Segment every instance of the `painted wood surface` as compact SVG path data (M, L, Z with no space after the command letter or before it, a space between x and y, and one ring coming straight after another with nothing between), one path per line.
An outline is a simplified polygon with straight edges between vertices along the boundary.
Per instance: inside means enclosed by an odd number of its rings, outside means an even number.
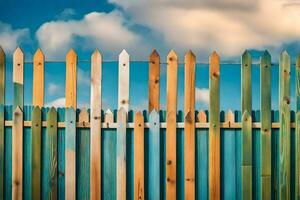
M195 83L195 72L196 58L192 51L188 51L185 56L185 95L184 108L185 116L184 120L185 124L184 131L184 147L185 171L184 175L185 185L185 199L195 199L195 140Z
M124 200L126 199L126 163L127 159L126 150L126 130L127 114L127 110L123 107L121 107L118 112L117 117L118 124L117 127L117 155L117 190L117 199Z
M160 57L157 51L155 50L153 50L149 58L149 104L148 111L150 112L154 109L156 109L158 112L160 108L160 84Z
M13 117L12 138L12 199L15 200L19 200L23 199L23 113L20 107L18 105L14 111Z
M42 166L43 175L42 178L42 199L54 199L57 197L58 189L58 182L57 178L58 172L57 174L58 168L58 148L57 141L58 143L57 128L57 114L56 109L52 107L47 114L47 123L46 132L44 136L44 144L42 152L43 152L42 161L44 163Z
M220 84L219 86L220 78L220 59L219 55L215 52L213 52L210 57L209 82L209 92L210 96L209 111L210 112L209 117L209 199L220 199L220 124L220 115L219 117L220 109Z
M260 194L261 199L271 199L271 57L269 52L265 51L260 60L261 64L260 77L261 82L260 89L260 94L261 116L261 124L262 122L260 141L260 184L261 196Z
M166 186L166 199L176 199L176 125L177 103L177 90L178 68L178 60L177 55L175 51L171 50L168 55L167 58L167 101L166 99L167 105L167 115L166 120L167 124L166 131Z
M296 87L295 85L296 90L295 94L296 98L296 121L295 139L296 141L295 150L296 156L295 154L296 165L295 167L296 171L296 175L295 179L296 181L295 185L296 197L295 199L299 200L300 198L300 54L299 54L296 61Z
M4 151L4 134L5 136L4 129L5 129L4 122L4 115L5 95L5 61L6 57L4 52L0 45L0 199L2 198L3 200L4 196Z
M141 200L145 199L144 176L144 159L144 118L142 113L138 111L135 115L135 119L134 124L135 122L134 131L134 199L137 200Z
M242 99L242 157L242 196L244 200L252 200L252 118L251 114L252 110L252 87L251 82L252 78L252 59L250 53L246 50L242 56L241 77Z
M77 108L77 56L76 52L72 49L67 53L66 58L66 86L65 90L66 106L67 108L72 107L75 109Z
M32 102L33 106L38 106L43 107L44 105L44 62L45 60L43 52L42 53L41 49L38 49L35 53L33 59L33 89Z
M280 180L280 190L279 188L280 195L280 199L290 199L291 196L290 191L290 165L291 161L290 152L291 145L290 138L291 140L290 125L290 58L287 52L283 51L280 56L279 63L279 89L280 121L280 137L279 141L280 155L279 174L280 172L279 182Z
M31 160L32 158L31 165L32 170L31 177L31 187L32 199L41 199L41 157L42 159L41 152L41 138L42 134L41 117L41 109L37 106L33 108L32 115L32 125L33 125L31 129L32 141L32 147L31 151L32 155Z
M101 83L102 79L102 58L100 52L97 50L95 50L91 58L91 114L90 145L90 196L92 200L97 200L101 199L101 101L102 87Z
M160 183L160 156L159 158L160 152L160 140L159 115L155 109L153 109L149 116L149 122L150 126L149 131L149 148L148 152L149 156L148 155L149 160L148 179L148 195L149 193L148 199L160 199L161 188Z
M24 80L24 55L21 49L21 48L18 47L15 51L13 55L13 85L14 83L13 92L14 93L13 100L13 109L14 109L19 106L21 109L22 110L23 109L24 101L24 91L23 93L24 88L23 84Z
M123 107L127 113L129 109L129 76L130 72L129 61L129 54L124 50L120 53L119 57L118 82L119 80L118 93L118 109L122 108Z
M65 138L65 199L76 199L76 114L75 110L71 107L66 109L66 115L65 119L66 123Z

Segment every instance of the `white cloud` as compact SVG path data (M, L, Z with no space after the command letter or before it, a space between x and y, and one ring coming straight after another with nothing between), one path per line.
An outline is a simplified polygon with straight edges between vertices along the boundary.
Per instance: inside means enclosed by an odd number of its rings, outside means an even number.
M90 81L90 75L89 71L85 71L80 68L77 68L77 82L79 86L89 86L91 84Z
M60 14L56 16L57 19L64 20L69 19L75 15L76 13L77 12L73 9L71 8L67 8L63 10Z
M16 48L16 47L20 45L25 41L29 39L29 29L27 28L17 29L13 29L10 24L7 24L0 21L0 45L4 50L5 52L9 53L13 52Z
M197 102L204 103L206 105L210 104L209 103L209 89L207 88L196 88L195 91L195 97Z
M62 86L59 84L53 83L49 83L48 88L48 94L51 95L56 94L58 91L62 89Z
M80 20L69 20L65 21L61 20L47 22L42 25L41 26L36 33L37 38L40 46L44 50L48 57L63 57L69 48L93 49L97 47L106 51L119 51L124 48L135 47L139 40L139 36L129 29L127 22L121 13L117 11L113 11L109 13L90 12L92 13L87 14Z
M279 48L282 44L293 41L299 40L300 30L300 2L292 0L258 0L254 1L248 0L205 0L201 1L185 0L155 0L151 1L145 0L110 0L110 2L120 6L125 14L130 16L133 23L140 24L149 28L162 36L167 48L175 48L184 51L189 48L199 51L209 52L215 49L219 51L226 56L230 56L239 54L247 48L258 48L275 47Z
M63 96L62 98L58 98L52 101L46 103L45 106L46 107L57 107L55 108L60 107L65 107L65 99Z

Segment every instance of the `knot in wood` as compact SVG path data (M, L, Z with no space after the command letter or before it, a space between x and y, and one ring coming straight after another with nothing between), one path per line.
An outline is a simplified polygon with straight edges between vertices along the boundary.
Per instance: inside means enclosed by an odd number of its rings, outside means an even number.
M170 160L168 160L167 163L167 165L171 165L172 161Z

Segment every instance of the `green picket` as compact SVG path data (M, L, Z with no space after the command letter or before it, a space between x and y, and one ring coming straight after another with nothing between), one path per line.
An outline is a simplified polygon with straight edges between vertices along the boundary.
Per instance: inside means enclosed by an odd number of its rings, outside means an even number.
M4 127L4 115L5 95L5 54L3 50L0 45L0 199L3 199L4 197Z
M296 175L295 179L296 181L295 185L296 197L295 199L300 200L300 53L297 58L296 65L296 108L296 122L295 139L296 143L295 148L296 165L295 167L296 171Z
M260 178L261 196L260 194L261 199L271 199L271 57L268 51L265 51L260 60L261 64L260 68L261 92L260 98L261 114L261 126L260 147Z
M32 126L31 131L32 141L32 145L31 154L32 152L31 161L31 167L32 171L31 176L32 174L31 182L32 180L31 187L32 195L32 199L40 199L41 195L41 144L41 130L42 132L41 125L41 110L38 106L34 108L32 112Z

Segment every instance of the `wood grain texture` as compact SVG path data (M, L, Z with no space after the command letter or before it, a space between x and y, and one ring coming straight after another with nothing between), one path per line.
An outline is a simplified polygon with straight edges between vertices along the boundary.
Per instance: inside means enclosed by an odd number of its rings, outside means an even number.
M211 200L220 199L220 84L219 86L220 78L220 59L219 55L215 52L213 52L210 57L209 82L209 90L210 96L209 110L210 114L209 115L209 197Z
M167 56L167 98L166 102L167 112L166 120L167 124L166 131L166 180L167 178L166 187L166 198L176 200L176 125L177 103L177 90L178 68L178 61L177 54L172 49Z
M32 159L31 164L32 169L31 180L31 189L32 199L40 199L41 197L41 135L42 128L41 123L41 109L37 106L33 108L32 115L32 125L33 125L31 129L32 139L32 151L31 149L32 154L31 159Z
M33 59L33 92L32 101L33 106L38 106L43 107L44 105L44 62L45 60L43 52L42 53L41 49L38 49L35 53Z
M14 110L13 117L12 138L12 199L15 200L19 200L23 199L23 113L20 107L19 106Z
M296 64L296 87L295 85L296 90L295 94L296 98L296 120L295 139L296 143L295 148L296 163L295 164L296 173L295 181L296 179L295 188L296 195L295 199L300 200L300 53L297 57Z
M118 78L119 83L118 88L118 108L119 110L122 106L128 113L129 107L129 76L130 72L129 61L129 54L124 50L120 53L119 58L119 69Z
M65 199L76 199L76 114L75 110L71 107L66 109L66 114L65 119L66 123L65 136Z
M125 200L126 198L126 157L127 159L126 152L126 131L127 111L124 107L121 107L118 112L117 121L118 119L117 132L117 182L117 199L120 200Z
M21 48L18 47L15 51L13 55L13 81L14 85L13 92L14 90L13 105L13 109L16 109L16 107L20 106L21 109L23 109L24 101L23 83L24 79L24 55L21 49Z
M144 126L144 118L142 113L138 111L135 115L134 138L134 199L137 200L141 200L145 199L144 177Z
M148 156L149 160L148 181L148 193L149 195L147 199L160 199L161 190L160 179L160 138L159 117L159 113L154 109L150 112L149 119L150 126L149 131L149 147Z
M252 83L251 85L252 77L252 59L251 54L246 50L242 56L241 75L241 83L242 115L242 169L241 167L242 173L242 196L244 200L252 200L252 118L251 114L252 110Z
M4 115L5 95L5 61L6 57L4 52L0 45L0 199L4 199L4 164L5 166L4 159L4 133L5 123Z
M184 121L185 125L184 130L184 145L185 175L184 179L185 181L185 199L191 200L195 199L195 140L195 83L195 72L196 58L192 51L188 51L185 56L185 96L184 107L185 117Z
M157 51L155 50L153 50L149 58L149 104L148 111L150 112L154 109L156 109L158 112L160 108L160 64L160 57Z
M101 83L102 79L102 58L100 52L97 50L95 50L91 58L91 114L90 145L90 196L91 200L97 200L101 199L101 109L102 87Z
M280 56L279 63L279 91L280 119L280 137L279 141L280 155L280 163L279 167L280 177L279 182L280 180L280 191L279 189L281 199L290 199L291 196L290 191L290 162L291 157L290 150L291 140L290 142L291 137L290 128L290 58L287 52L283 51Z
M57 180L58 155L57 156L58 147L57 142L58 144L57 138L58 140L57 131L57 114L56 109L52 107L47 114L47 124L45 138L44 137L45 142L43 148L43 158L42 156L43 162L42 169L43 173L42 180L42 199L56 199L57 197L58 184Z
M271 199L271 57L269 52L265 51L260 60L261 64L260 77L261 82L260 89L261 93L260 94L261 116L261 128L260 147L261 155L260 170L261 182L260 180L261 188L261 199Z
M76 52L72 49L67 53L66 58L66 91L65 89L66 106L67 108L72 107L75 109L77 108L77 56Z

